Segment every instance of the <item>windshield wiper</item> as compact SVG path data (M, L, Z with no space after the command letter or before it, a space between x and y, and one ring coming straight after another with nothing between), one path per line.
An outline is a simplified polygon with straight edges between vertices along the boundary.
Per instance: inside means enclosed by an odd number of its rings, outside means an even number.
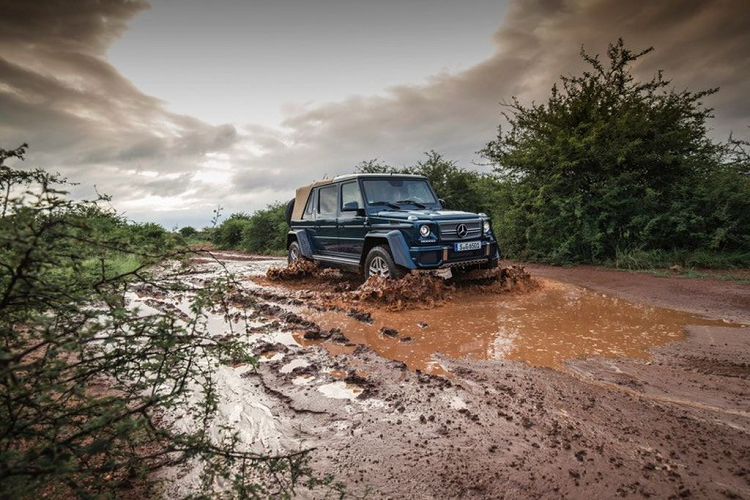
M410 204L415 206L421 209L426 209L425 205L420 203L413 200L401 200L394 202L398 205L406 204Z
M369 203L372 206L387 206L394 209L399 210L402 208L397 205L386 201L378 201Z

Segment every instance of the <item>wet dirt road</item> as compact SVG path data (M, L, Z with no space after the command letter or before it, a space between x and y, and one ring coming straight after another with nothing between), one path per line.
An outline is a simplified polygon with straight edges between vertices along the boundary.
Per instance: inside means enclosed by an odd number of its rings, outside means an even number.
M365 323L352 318L341 311L313 311L297 308L300 314L326 329L340 328L353 343L365 345L386 358L405 362L409 368L431 373L447 373L435 356L439 354L455 359L523 361L535 366L563 369L565 361L595 357L626 357L647 359L651 348L684 338L686 325L727 326L724 321L708 319L684 312L638 304L605 294L547 279L532 293L504 295L478 294L473 291L461 291L440 307L393 312L371 308L371 322ZM311 345L300 334L297 339L304 345Z
M334 474L354 494L370 489L370 498L750 498L750 329L741 326L748 313L743 305L750 297L750 287L732 286L732 298L713 311L705 311L702 304L716 304L715 290L728 284L681 281L673 304L668 280L663 289L647 275L628 275L621 281L588 276L590 269L530 269L543 277L540 287L523 293L496 294L457 289L440 306L394 312L363 304L334 306L319 297L329 289L350 290L333 275L325 286L301 281L273 285L263 278L265 271L279 261L233 261L250 297L242 307L254 318L253 335L264 332L253 348L262 360L257 372L243 374L247 385L263 391L264 403L281 427L290 428L300 446L315 447L312 465L317 472ZM645 291L643 301L633 300L641 286Z

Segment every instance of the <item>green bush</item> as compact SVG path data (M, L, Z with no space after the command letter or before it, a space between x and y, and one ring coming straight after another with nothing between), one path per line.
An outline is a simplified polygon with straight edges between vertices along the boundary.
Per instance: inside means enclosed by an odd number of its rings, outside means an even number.
M481 153L495 165L495 170L503 187L495 225L506 252L516 257L554 262L620 263L623 255L669 255L703 253L702 263L720 262L705 256L732 253L738 256L750 253L750 179L745 173L748 165L727 146L710 140L706 123L712 113L701 102L715 90L696 92L670 90L661 73L648 82L636 81L630 72L631 64L649 52L631 53L621 40L608 48L609 65L581 51L591 68L580 76L562 77L562 91L555 85L547 103L526 106L514 99L507 116L510 126L485 147Z
M190 226L186 226L181 228L178 231L183 238L190 238L195 236L199 233L198 232L194 227Z
M193 492L198 498L225 497L231 492L213 490L219 479L240 498L289 498L300 485L328 485L330 480L316 480L305 465L306 450L275 458L238 450L238 437L229 429L218 443L210 426L218 404L213 368L219 363L254 363L241 340L227 339L216 341L206 329L206 315L218 304L226 304L228 294L240 293L231 275L206 282L199 291L183 285L177 264L184 254L165 252L173 237L156 224L128 224L122 217L101 208L96 201L73 201L66 197L64 180L40 170L15 170L2 164L8 158L24 159L25 146L11 151L0 150L0 498L29 498L40 495L56 498L113 498L124 495L154 496L153 471L199 461L202 469L201 490ZM128 305L130 295L158 281L159 289L189 294L189 316L170 311L145 314ZM166 410L178 410L195 421L193 428L185 430L165 424ZM168 275L153 272L161 263L170 263Z
M226 220L217 227L213 233L212 240L220 249L239 249L242 242L245 229L250 226L250 221L244 218L233 217Z
M213 229L210 240L221 249L231 249L263 254L284 254L286 250L286 238L289 228L285 220L285 204L280 202L270 205L249 215L241 212L233 214L226 220Z
M277 254L286 252L286 236L289 230L288 226L285 219L285 203L275 203L262 210L255 212L248 220L249 224L243 228L242 249L249 252L268 254Z

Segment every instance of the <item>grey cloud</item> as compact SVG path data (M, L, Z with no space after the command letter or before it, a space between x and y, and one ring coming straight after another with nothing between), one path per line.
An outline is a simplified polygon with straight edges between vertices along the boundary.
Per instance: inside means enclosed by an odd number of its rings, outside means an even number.
M211 126L193 117L168 112L165 102L143 93L117 71L106 59L106 52L112 41L124 31L131 17L149 6L145 2L124 0L85 1L17 2L0 1L0 99L0 147L14 147L23 142L31 144L27 165L41 165L69 176L73 180L87 184L97 183L104 192L127 197L176 194L178 187L186 190L205 153L231 149L239 139L234 125ZM135 169L181 174L179 182L171 181L159 182L128 173Z
M120 36L127 26L128 21L136 14L148 8L148 3L140 0L76 0L72 2L67 0L48 0L36 2L22 2L11 0L1 0L0 9L3 13L0 34L0 43L11 41L13 44L57 46L60 50L82 53L103 54L114 39Z
M414 163L425 150L436 149L468 166L479 158L474 154L494 135L501 118L501 101L507 101L514 95L526 102L544 100L560 74L576 73L584 66L578 54L582 45L591 53L604 53L608 44L622 36L634 51L654 45L656 49L635 70L646 79L662 68L677 89L701 90L719 86L723 90L706 100L708 105L715 107L715 137L723 140L732 129L744 133L750 121L750 106L745 94L750 85L750 25L750 3L738 0L721 2L672 0L663 2L644 0L624 2L618 0L554 1L512 3L504 23L494 36L498 49L493 57L463 72L435 76L422 85L401 86L390 89L385 97L355 97L317 107L288 118L272 153L257 161L259 166L286 170L301 178L347 172L362 159L378 157L395 164Z

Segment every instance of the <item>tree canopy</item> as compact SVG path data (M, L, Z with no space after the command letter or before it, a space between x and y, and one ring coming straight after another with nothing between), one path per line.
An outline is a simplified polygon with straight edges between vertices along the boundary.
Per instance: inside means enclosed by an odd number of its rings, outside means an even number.
M714 252L734 251L750 255L750 187L746 167L729 145L711 140L707 123L713 111L702 103L705 98L718 90L675 91L660 71L650 81L638 81L631 72L633 64L653 50L631 52L621 39L608 47L607 61L580 51L589 68L580 75L563 77L553 86L547 103L526 105L513 98L505 114L508 124L481 152L494 166L500 180L508 187L508 203L499 214L501 233L507 251L519 257L564 262L604 262L635 251L684 250Z

